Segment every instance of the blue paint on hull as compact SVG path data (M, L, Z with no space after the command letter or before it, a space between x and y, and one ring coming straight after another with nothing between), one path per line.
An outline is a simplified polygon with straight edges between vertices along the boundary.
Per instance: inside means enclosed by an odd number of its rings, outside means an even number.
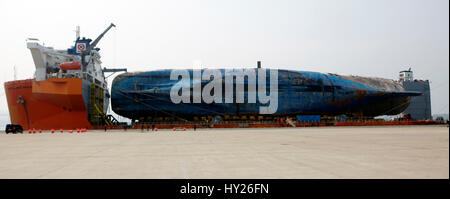
M392 115L400 113L409 105L410 96L421 95L416 92L407 92L400 89L385 88L366 83L341 76L321 73L279 69L278 74L278 110L272 115L330 115L353 114L370 116L385 115ZM146 72L121 74L115 78L112 85L111 98L112 108L115 113L128 118L137 119L144 117L173 116L180 118L190 118L194 116L217 115L255 115L259 114L259 107L268 104L260 104L257 97L256 103L248 103L246 86L244 103L185 103L175 104L170 99L170 89L180 80L170 80L170 74L172 70L156 70ZM270 85L268 69L266 85ZM202 80L202 87L210 81ZM393 87L398 88L398 84L392 81ZM190 77L193 78L193 71L189 70ZM222 78L226 72L221 68ZM256 76L256 85L259 80ZM221 90L225 91L224 84ZM222 96L224 101L225 96L223 92ZM192 88L192 80L189 84ZM235 91L233 97L237 97ZM248 83L246 78L244 84Z

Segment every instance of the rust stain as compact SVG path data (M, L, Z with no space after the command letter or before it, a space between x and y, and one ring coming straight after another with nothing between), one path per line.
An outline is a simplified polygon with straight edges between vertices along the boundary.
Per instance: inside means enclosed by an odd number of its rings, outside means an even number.
M367 91L363 90L357 90L355 93L355 99L362 99L367 95Z

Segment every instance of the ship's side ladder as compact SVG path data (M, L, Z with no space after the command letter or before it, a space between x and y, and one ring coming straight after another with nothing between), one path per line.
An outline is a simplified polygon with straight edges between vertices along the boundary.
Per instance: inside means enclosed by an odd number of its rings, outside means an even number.
M119 125L120 123L118 120L111 115L107 115L103 110L104 103L104 89L96 84L94 82L92 85L91 83L90 95L89 112L89 116L88 114L89 121L92 125L101 126L105 125L108 126Z

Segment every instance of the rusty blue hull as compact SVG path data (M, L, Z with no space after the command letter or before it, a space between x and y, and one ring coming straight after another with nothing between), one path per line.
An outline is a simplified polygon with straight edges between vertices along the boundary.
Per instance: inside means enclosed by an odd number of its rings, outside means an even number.
M342 114L364 116L393 115L400 113L409 106L410 97L419 95L422 93L404 91L403 87L398 83L388 79L350 76L291 70L282 70L277 70L278 94L277 98L278 104L276 111L272 115L280 116L289 115L325 115L330 116ZM146 72L126 73L119 75L113 80L111 94L112 111L122 116L133 119L164 116L169 116L188 120L194 116L253 115L259 115L261 106L267 106L256 99L256 103L248 103L248 78L244 79L245 88L244 103L236 103L236 92L233 96L233 103L192 103L194 96L190 97L190 103L175 103L171 101L170 91L179 80L170 80L171 70L155 70ZM194 79L184 86L190 87L191 95ZM269 80L270 74L268 69L266 86L271 86ZM204 79L201 84L202 89L209 81ZM220 69L223 78L225 73L225 69ZM193 70L188 70L189 75L193 77ZM222 102L225 102L225 94L222 94ZM258 87L258 80L255 85Z

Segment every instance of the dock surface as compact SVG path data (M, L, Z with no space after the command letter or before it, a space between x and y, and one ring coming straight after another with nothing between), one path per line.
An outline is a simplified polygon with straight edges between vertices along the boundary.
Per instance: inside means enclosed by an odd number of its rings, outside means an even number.
M159 130L155 132L144 130L110 130L106 133L102 130L91 130L85 133L53 133L47 132L32 134L6 134L0 131L0 179L21 178L33 179L76 178L117 178L121 179L150 178L177 178L186 179L205 178L209 179L222 178L293 178L297 179L348 178L449 178L449 130L447 126L428 125L430 126L388 126L366 127L328 127L272 128L209 129L185 130Z

